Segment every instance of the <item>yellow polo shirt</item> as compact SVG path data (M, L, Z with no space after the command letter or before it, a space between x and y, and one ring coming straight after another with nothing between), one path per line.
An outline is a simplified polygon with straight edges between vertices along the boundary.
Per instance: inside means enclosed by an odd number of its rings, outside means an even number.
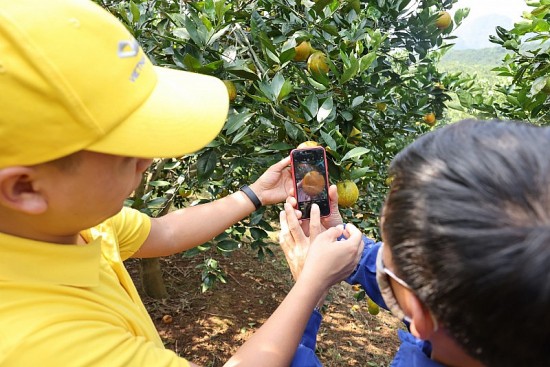
M134 209L124 208L119 214L101 224L82 233L88 244L84 245L67 245L39 242L0 233L0 367L52 366L61 367L86 366L116 367L147 366L189 366L188 362L165 348L152 321L139 296L133 283L122 262L136 252L146 239L150 230L150 218Z

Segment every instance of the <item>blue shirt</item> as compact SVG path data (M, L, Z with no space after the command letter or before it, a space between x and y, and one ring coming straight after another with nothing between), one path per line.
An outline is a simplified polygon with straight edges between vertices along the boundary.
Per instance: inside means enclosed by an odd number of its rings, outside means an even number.
M372 300L380 306L387 309L380 292L376 279L376 258L381 242L376 242L363 236L363 241L365 245L361 259L356 269L346 281L351 284L360 284ZM392 362L391 367L443 367L442 365L430 359L431 351L431 344L427 341L420 340L404 330L398 330L398 334L401 344ZM322 365L315 354L316 338L321 322L321 315L318 311L314 311L309 320L291 365L291 367L321 367Z

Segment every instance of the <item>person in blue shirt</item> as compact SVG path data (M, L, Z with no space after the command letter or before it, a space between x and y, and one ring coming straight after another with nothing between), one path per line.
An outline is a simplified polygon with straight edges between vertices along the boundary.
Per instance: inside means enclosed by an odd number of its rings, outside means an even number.
M550 366L550 183L549 128L511 121L486 121L464 120L425 134L397 155L390 166L390 174L393 180L382 209L381 224L382 242L375 242L365 237L363 255L357 268L347 281L352 284L361 284L371 298L406 323L409 331L399 330L401 345L390 366L434 367L438 366L475 367ZM341 222L335 209L333 216L321 223L317 207L313 209L310 221L301 221L293 199L289 198L281 215L280 243L295 277L299 276L301 263L307 255L308 243L326 228ZM321 366L315 354L315 340L322 316L314 310L292 363L293 367ZM333 203L337 198L336 190L331 186L330 195Z

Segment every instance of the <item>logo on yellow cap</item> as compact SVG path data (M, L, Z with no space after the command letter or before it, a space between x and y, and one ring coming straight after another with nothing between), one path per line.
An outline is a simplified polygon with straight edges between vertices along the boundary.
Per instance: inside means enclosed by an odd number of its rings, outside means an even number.
M135 40L127 40L119 41L117 55L118 53L119 58L126 58L135 57L139 52L139 46L138 42L134 39Z

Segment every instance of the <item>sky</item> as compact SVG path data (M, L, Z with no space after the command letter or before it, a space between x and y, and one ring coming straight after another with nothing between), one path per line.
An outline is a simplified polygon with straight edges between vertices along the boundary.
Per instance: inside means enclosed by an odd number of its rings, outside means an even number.
M516 22L520 21L523 11L529 10L534 8L526 6L525 0L459 0L453 7L450 12L452 14L459 8L470 7L470 14L463 22L460 27L452 33L458 37L457 48L467 48L496 47L487 41L490 34L495 34L494 30L497 25L501 25L508 29Z

